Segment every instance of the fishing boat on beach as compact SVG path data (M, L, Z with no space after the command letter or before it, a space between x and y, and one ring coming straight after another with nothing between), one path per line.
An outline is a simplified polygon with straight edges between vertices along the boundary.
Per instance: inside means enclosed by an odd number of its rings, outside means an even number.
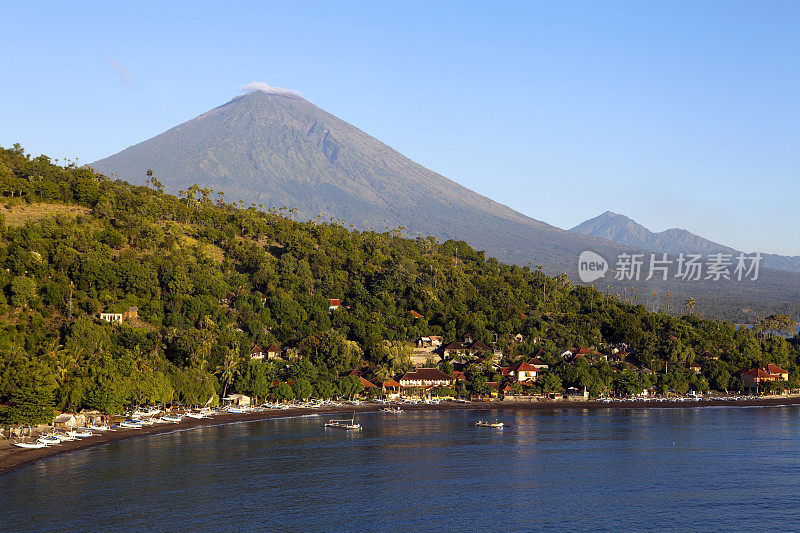
M138 417L152 417L162 412L159 408L146 408L144 409L138 409L133 412L133 416Z
M119 427L127 429L141 429L143 426L139 420L131 419L126 419L119 423Z
M161 416L161 420L165 422L173 423L177 423L181 422L183 416L179 415L166 415L162 417Z
M38 441L33 443L21 442L14 442L14 445L21 448L30 449L38 449L43 448L48 445L42 442Z
M398 406L394 406L396 407L385 407L380 410L381 412L385 412L398 414L399 413L403 413L402 409Z
M332 419L324 425L327 428L333 428L349 430L361 430L361 424L355 423L354 419Z
M47 445L57 445L61 443L62 439L55 435L44 435L38 439L37 442Z
M86 438L94 436L92 432L86 429L79 428L72 430L66 432L68 436L80 439L81 438Z
M475 426L480 427L499 428L503 428L504 426L503 422L497 421L492 422L480 420L475 423Z

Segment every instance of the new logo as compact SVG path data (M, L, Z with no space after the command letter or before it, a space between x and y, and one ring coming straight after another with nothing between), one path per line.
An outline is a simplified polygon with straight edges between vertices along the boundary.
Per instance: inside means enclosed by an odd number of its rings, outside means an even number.
M596 253L591 251L585 251L580 254L578 264L578 271L580 280L585 283L589 283L603 277L608 270L608 263L603 257Z

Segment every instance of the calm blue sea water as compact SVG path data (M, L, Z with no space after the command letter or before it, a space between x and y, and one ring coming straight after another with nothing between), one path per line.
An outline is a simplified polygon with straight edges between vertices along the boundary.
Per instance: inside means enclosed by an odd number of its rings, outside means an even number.
M324 418L310 417L229 425L131 440L51 458L0 478L0 530L215 531L268 530L312 531L469 530L572 530L589 531L670 529L679 531L800 530L800 407L763 408L724 408L530 412L505 411L492 414L508 425L502 430L474 427L470 424L486 414L472 411L410 412L398 415L376 413L357 415L364 428L360 435L323 429Z

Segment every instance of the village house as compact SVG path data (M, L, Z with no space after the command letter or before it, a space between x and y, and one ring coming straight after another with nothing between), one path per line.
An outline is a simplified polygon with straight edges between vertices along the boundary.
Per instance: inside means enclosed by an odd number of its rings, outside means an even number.
M501 369L501 373L510 377L519 382L532 381L536 381L541 370L525 361L523 361L509 367L505 367Z
M125 311L121 313L101 313L99 316L100 320L112 323L116 323L121 324L126 320L139 318L138 311L138 307L132 306Z
M268 360L281 359L281 349L277 345L273 344L267 350L266 355Z
M769 382L784 381L788 380L789 372L771 363L765 366L757 368L745 370L739 372L741 378L746 392L758 392L759 386L764 383Z
M249 407L251 404L251 399L249 396L242 394L231 394L224 398L223 399L224 402L229 402L230 405L235 405L241 407Z
M453 378L435 368L420 368L415 370L407 372L399 381L400 386L404 388L434 387L439 386L448 386L452 383Z
M100 320L112 323L116 323L121 324L123 323L123 317L122 313L100 313Z
M452 342L445 346L443 352L445 358L450 358L468 355L469 351L469 345L465 343L461 342Z
M55 417L53 424L54 428L59 429L73 429L73 428L85 426L86 422L86 415L80 414L62 413Z
M329 311L334 311L340 308L341 304L341 303L340 299L330 299L329 304Z
M396 398L400 396L401 384L391 378L384 381L375 380L374 384L381 388L381 389L387 396L390 399Z
M256 344L251 348L250 353L250 358L254 360L262 360L266 355L260 345Z

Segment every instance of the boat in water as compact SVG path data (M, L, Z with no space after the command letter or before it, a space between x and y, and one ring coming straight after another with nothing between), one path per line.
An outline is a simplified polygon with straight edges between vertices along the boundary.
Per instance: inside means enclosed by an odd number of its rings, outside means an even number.
M497 421L492 422L480 420L475 423L475 426L480 427L501 428L505 427L504 426L503 422Z
M333 428L349 430L361 430L361 424L355 423L354 419L340 419L342 420L331 419L325 425L326 428Z

